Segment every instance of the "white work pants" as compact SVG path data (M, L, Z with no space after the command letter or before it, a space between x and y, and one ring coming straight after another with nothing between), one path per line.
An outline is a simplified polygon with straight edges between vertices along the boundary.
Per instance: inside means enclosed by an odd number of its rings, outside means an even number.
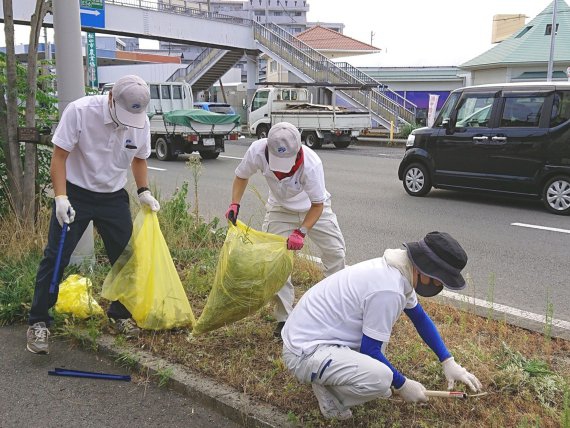
M345 267L345 242L336 217L331 208L330 200L324 203L323 211L318 221L308 232L308 236L315 245L319 248L325 276L329 276ZM299 228L307 212L294 212L281 207L276 207L266 204L267 212L261 229L265 232L279 235L287 238L295 229ZM285 321L292 310L294 299L294 288L289 277L284 285L275 296L275 308L274 315L277 321Z
M284 345L283 350L283 357L285 364L291 373L302 383L314 383L322 385L339 401L341 405L347 408L378 398L387 398L391 396L391 385L393 377L392 371L383 363L369 356L353 350L346 346L330 345L320 345L312 354L299 357L292 353Z

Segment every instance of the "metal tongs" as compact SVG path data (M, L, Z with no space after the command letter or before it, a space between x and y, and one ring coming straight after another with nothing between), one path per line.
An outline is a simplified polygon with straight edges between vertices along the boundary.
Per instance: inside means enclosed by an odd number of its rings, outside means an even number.
M131 381L131 375L121 375L104 373L96 372L92 372L75 370L60 368L56 368L52 371L48 371L48 375L57 376L77 377L84 378L104 379L108 380Z

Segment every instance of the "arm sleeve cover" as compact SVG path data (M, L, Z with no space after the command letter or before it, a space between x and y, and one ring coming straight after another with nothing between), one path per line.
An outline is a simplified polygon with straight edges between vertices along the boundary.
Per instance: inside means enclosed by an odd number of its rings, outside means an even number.
M418 303L416 306L410 309L404 309L405 314L409 317L420 336L423 340L432 350L436 354L440 361L443 361L451 356L444 343L435 325L424 310L422 306Z
M361 345L360 352L369 356L383 363L392 371L393 375L392 386L399 388L403 385L405 381L405 377L399 372L395 369L381 351L381 347L383 342L371 338L364 334L361 341Z

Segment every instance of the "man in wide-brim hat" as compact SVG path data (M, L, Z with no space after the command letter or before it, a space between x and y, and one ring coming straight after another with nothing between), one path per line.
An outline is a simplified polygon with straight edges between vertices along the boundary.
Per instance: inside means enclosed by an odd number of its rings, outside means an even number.
M302 382L311 384L322 414L327 418L347 419L353 416L350 407L378 398L390 397L392 390L407 402L423 402L428 400L425 387L420 383L404 376L389 362L384 353L394 324L403 311L410 318L419 334L440 360L449 388L458 380L474 391L481 391L482 385L477 378L457 363L446 347L436 327L417 300L417 296L432 297L444 289L459 290L466 286L461 270L466 266L467 256L460 244L446 232L430 232L421 241L404 243L405 249L387 249L382 257L366 261L346 268L321 281L306 292L291 313L282 331L283 345L283 358L288 369Z

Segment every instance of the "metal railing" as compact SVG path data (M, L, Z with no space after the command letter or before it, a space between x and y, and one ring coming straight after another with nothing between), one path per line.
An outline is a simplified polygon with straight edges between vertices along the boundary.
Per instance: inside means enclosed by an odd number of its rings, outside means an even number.
M370 108L387 123L392 122L397 128L400 122L415 123L416 106L397 93L386 88L387 87L361 71L345 63L341 63L342 68L280 27L274 24L264 25L253 23L254 36L257 41L284 60L317 82L327 82L333 84L352 84L356 85L377 84L379 89L374 88L368 91L362 90L348 92L344 90L339 91L366 108Z
M180 68L173 73L166 81L175 81L181 79L185 80L186 82L190 82L196 75L208 66L210 66L216 62L216 56L222 57L227 51L215 48L205 48L193 61L189 63L187 67Z

